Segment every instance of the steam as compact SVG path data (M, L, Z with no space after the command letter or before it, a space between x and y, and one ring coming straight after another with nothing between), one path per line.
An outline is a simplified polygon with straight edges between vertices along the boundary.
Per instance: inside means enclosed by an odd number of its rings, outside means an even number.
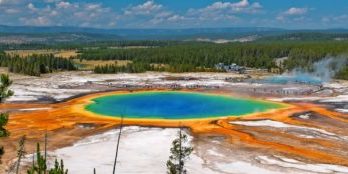
M330 81L335 75L347 65L347 61L348 59L345 57L327 57L315 63L314 63L312 67L308 70L305 70L301 68L296 68L290 72L284 75L297 76L311 76L320 80L324 82Z
M291 83L295 83L310 84L319 85L323 83L323 82L327 82L331 81L334 76L347 65L348 61L347 57L340 56L342 57L327 57L319 61L314 63L309 69L300 68L296 68L289 72L283 73L282 75L270 77L270 78L265 79L266 82L273 83L284 84Z

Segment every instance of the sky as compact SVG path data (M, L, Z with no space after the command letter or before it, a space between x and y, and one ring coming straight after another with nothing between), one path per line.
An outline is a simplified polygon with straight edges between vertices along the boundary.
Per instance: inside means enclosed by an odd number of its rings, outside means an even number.
M338 28L348 28L348 0L227 0L223 1L217 0L101 0L97 1L93 0L0 0L0 25L23 26L68 26L102 28L205 28L228 27L270 27L292 29L315 29Z

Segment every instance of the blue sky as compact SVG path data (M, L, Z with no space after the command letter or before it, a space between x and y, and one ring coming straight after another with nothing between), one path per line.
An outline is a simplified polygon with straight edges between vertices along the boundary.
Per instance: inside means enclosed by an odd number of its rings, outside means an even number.
M341 28L348 28L348 0L226 0L222 1L216 0L101 0L99 1L91 0L0 0L0 24L5 25L55 26L71 26L105 28L187 28L210 27L274 27L294 29Z

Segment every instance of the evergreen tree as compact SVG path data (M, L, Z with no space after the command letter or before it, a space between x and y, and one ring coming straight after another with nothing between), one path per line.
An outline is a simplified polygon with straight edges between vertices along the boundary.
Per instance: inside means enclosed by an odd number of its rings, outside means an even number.
M36 163L33 163L31 167L27 171L28 174L44 174L47 169L47 166L46 161L42 155L41 156L40 145L41 144L37 143L36 158Z
M185 162L189 157L193 150L193 148L187 145L186 145L188 141L187 136L186 134L182 133L181 127L178 133L178 138L176 139L172 142L172 146L170 150L171 154L166 164L167 168L167 173L170 174L186 174L187 172L184 166Z
M13 91L9 90L9 88L12 83L12 82L9 77L9 76L5 74L1 74L0 77L0 103L1 103L7 98L13 95L14 94Z
M56 158L54 168L50 169L48 173L51 174L68 174L68 170L66 169L64 169L64 164L62 159L60 162L60 164Z
M64 168L64 165L63 160L59 161L61 162L59 163L56 158L54 168L50 169L48 169L47 165L47 161L43 155L41 155L40 146L39 142L38 144L37 142L36 160L36 162L33 162L32 166L27 170L27 174L44 174L48 172L50 174L68 174L68 170Z
M2 113L0 115L0 137L6 137L10 134L9 133L5 128L5 127L8 122L8 114Z
M13 91L9 90L9 87L12 83L12 81L10 80L8 75L2 74L0 76L0 103L1 103L7 98L13 95L14 94ZM8 122L8 114L2 113L0 115L0 138L3 137L5 137L9 135L8 131L5 128L5 127ZM4 153L4 148L2 147L0 147L0 164L1 162L1 158Z

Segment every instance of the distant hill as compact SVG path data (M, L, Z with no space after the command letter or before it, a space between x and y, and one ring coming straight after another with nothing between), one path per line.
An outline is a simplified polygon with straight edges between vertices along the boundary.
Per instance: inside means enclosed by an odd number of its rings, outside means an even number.
M0 44L15 44L36 43L48 44L61 43L77 43L90 42L105 41L118 40L122 40L124 39L116 35L95 34L89 33L42 33L44 34L36 33L0 33Z
M278 35L265 36L261 38L257 39L260 41L330 41L328 40L337 41L341 41L348 40L348 32L345 30L327 30L325 31L299 31L286 33Z
M214 34L237 33L247 33L254 32L252 33L263 32L269 32L284 31L284 29L273 28L259 27L251 27L229 28L197 28L175 29L102 29L94 28L72 27L49 26L47 27L25 26L10 26L0 25L0 32L5 33L25 33L29 34L38 33L82 33L105 34L113 34L126 36L127 35L167 35L171 34L175 35L210 34Z
M245 36L252 34L258 34L262 35L272 33L279 33L287 31L283 29L271 28L258 27L242 28L199 28L177 29L103 29L91 28L69 27L43 27L21 26L8 26L0 25L0 33L13 34L48 34L71 33L81 33L87 35L93 34L118 36L120 39L131 40L187 40L199 38L220 39L235 39L236 37Z
M290 30L278 28L256 27L224 28L198 28L176 29L103 29L93 28L71 27L50 26L48 27L21 26L10 26L0 25L0 43L33 43L31 42L42 43L69 42L90 42L97 41L120 40L171 40L192 41L213 42L217 43L234 42L247 42L257 40L271 40L321 40L346 39L348 34L348 30L346 29L309 30Z

